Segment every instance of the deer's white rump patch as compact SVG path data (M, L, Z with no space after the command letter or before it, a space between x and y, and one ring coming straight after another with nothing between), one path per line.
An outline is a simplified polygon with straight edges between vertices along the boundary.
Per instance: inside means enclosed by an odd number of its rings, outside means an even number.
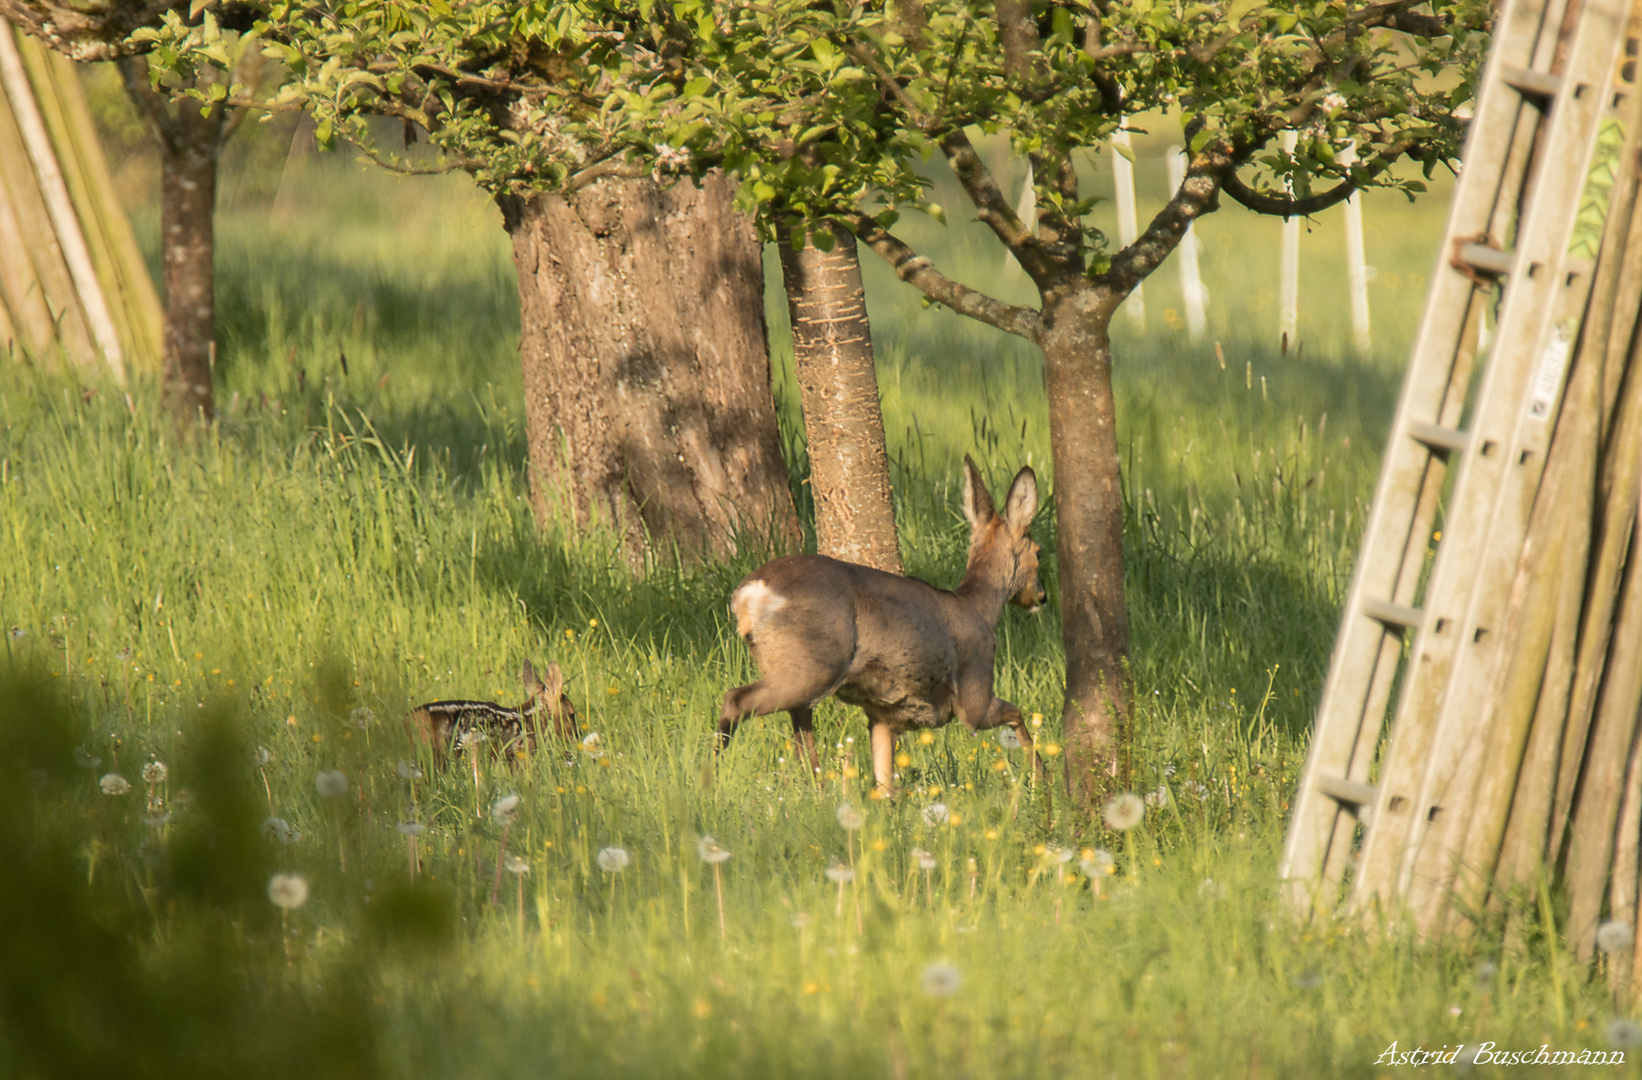
M754 580L741 585L732 596L730 606L736 618L737 635L745 638L763 626L769 617L787 604L787 599L777 593L763 580Z

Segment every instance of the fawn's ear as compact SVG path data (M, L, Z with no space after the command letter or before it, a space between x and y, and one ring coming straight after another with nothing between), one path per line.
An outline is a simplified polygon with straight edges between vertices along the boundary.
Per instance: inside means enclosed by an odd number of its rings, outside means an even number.
M563 694L565 680L562 671L556 661L550 661L546 674L546 690L549 700L556 702Z
M982 478L970 456L966 454L964 459L965 483L963 494L963 508L965 516L973 528L978 528L992 519L996 514L994 502Z
M1010 529L1019 534L1024 534L1030 525L1039 505L1039 496L1035 474L1029 465L1022 468L1013 481L1006 498L1005 518Z
M527 658L523 663L521 678L529 695L535 696L543 692L546 688Z

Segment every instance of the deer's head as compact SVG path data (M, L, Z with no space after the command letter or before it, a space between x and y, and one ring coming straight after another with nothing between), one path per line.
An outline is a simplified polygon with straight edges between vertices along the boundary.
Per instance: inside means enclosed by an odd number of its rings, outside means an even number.
M575 706L564 692L565 679L557 662L550 662L543 678L536 673L530 662L526 660L523 665L522 678L530 698L519 708L529 726L544 735L550 733L563 740L575 741L580 735Z
M1039 576L1040 546L1031 539L1029 529L1039 503L1036 475L1029 466L1021 469L1010 485L1003 514L998 514L993 500L973 461L966 454L963 508L972 530L966 581L977 580L1004 591L1010 601L1033 613L1040 609L1047 597Z

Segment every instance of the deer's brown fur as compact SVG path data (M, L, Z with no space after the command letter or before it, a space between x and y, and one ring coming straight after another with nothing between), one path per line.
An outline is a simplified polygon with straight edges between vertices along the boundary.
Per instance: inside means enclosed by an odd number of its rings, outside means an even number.
M543 678L539 677L528 660L523 663L522 676L529 698L515 710L483 701L454 700L430 702L415 708L407 719L415 737L432 745L436 762L442 768L450 755L460 756L467 742L478 736L495 751L510 759L535 751L541 740L551 737L570 742L579 738L576 710L570 698L564 692L564 678L557 662L550 662Z
M727 745L741 719L786 710L798 743L814 772L820 769L813 728L813 705L829 695L862 708L869 719L876 786L886 793L892 785L895 737L905 731L945 725L955 715L974 731L1009 724L1029 750L1033 739L1018 707L993 695L994 628L1007 601L1036 612L1045 599L1037 568L1040 550L1027 531L1039 504L1035 473L1027 466L1016 475L1000 516L973 462L966 455L964 509L972 530L967 570L955 591L820 555L793 555L769 562L745 578L731 595L731 611L763 678L727 692L717 726L720 747Z

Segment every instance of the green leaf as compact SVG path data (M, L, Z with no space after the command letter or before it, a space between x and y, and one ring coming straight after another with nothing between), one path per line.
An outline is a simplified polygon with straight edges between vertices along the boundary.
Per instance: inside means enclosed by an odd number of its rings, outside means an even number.
M1125 159L1132 165L1136 163L1136 156L1131 146L1126 146L1122 144L1110 141L1107 145L1110 150Z

